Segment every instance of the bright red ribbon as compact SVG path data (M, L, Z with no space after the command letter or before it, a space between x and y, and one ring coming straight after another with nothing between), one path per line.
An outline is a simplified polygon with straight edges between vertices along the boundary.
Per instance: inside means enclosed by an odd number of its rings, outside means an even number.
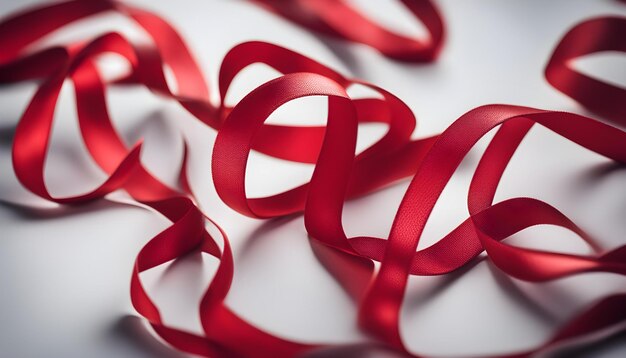
M502 240L530 226L548 224L570 229L598 251L590 237L557 209L537 199L518 198L492 203L501 175L530 128L536 123L582 146L619 163L626 163L626 133L581 115L506 105L488 105L469 111L438 136L411 141L416 117L400 99L373 85L349 78L297 53L268 43L250 42L236 46L224 57L219 76L220 95L223 100L234 77L251 63L266 63L284 75L257 87L233 108L212 105L200 70L181 37L166 21L147 11L109 0L73 0L30 10L0 23L0 81L7 83L40 78L41 83L17 127L12 153L15 172L22 185L42 198L62 204L77 204L98 198L119 189L168 218L173 224L150 241L138 254L131 282L132 304L163 339L181 351L212 357L290 357L330 346L295 343L269 334L242 320L223 303L233 278L233 258L226 234L196 207L186 177L186 157L180 173L181 189L170 188L151 175L139 160L140 142L129 150L113 127L108 114L104 90L107 85L143 85L158 94L175 99L202 122L219 130L213 153L214 184L223 201L244 215L265 218L303 212L312 247L318 258L360 305L359 324L390 348L409 354L399 332L399 314L408 275L442 275L460 268L485 250L496 266L509 275L528 281L546 281L585 272L600 271L626 275L626 244L607 253L583 256L517 248ZM431 34L430 42L421 42L396 35L369 21L340 0L277 2L258 1L303 25L373 47L389 57L410 61L432 61L441 46L444 25L430 1L402 1L423 22ZM559 43L545 74L553 85L591 109L617 122L624 121L623 90L578 74L567 67L567 60L589 53L606 50L625 51L626 19L600 18L578 25ZM55 106L62 83L68 78L74 82L81 135L93 159L110 177L90 193L59 199L47 191L43 174ZM219 258L219 267L200 304L199 311L204 334L200 336L167 326L141 283L139 273L197 250ZM484 134L500 126L482 157L473 178L468 197L469 218L431 247L416 252L420 236L438 197L464 156ZM340 219L345 199L362 195L413 175L387 239L371 237L347 238ZM132 19L150 35L154 45L136 45L116 33L108 33L88 42L30 52L29 47L44 36L74 21L111 10ZM310 183L266 198L247 198L245 191L246 162L251 149L286 160L316 164ZM508 356L529 356L582 336L600 333L626 321L626 295L618 294L603 299L562 327L553 337L538 348ZM263 123L272 112L291 100L313 95L329 97L327 126L303 127L268 125ZM119 53L133 67L129 76L106 84L93 60L104 53ZM386 135L363 152L355 154L357 126L368 121L387 124ZM345 90L353 84L365 85L381 94L382 98L351 99ZM207 219L222 232L222 250L204 227ZM165 81L164 66L171 68L178 88L175 94ZM339 15L363 27L349 27L349 21L336 21ZM372 259L381 262L381 270L375 274Z
M601 81L575 71L571 66L571 61L583 56L596 53L609 51L626 52L626 42L622 36L626 31L626 17L601 17L582 22L567 32L556 48L546 68L545 73L547 79L555 88L579 102L590 110L603 116L621 125L626 125L626 89Z
M429 39L415 39L391 31L369 19L353 7L345 0L251 0L266 8L294 22L311 30L327 35L370 46L386 56L397 60L409 62L430 62L437 57L443 44L445 32L443 21L436 6L429 0L399 0L412 15L421 20L429 34Z

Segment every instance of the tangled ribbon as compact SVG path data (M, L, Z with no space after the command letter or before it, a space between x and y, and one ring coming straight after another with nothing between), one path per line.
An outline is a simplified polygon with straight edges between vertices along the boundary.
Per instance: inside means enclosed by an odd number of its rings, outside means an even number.
M152 239L138 253L131 280L131 300L138 313L145 317L160 337L181 351L208 357L292 357L332 346L304 344L274 336L248 323L224 304L234 275L233 257L226 233L197 207L186 174L187 143L179 177L180 188L172 188L154 177L139 161L141 142L129 148L112 125L105 99L105 86L143 86L157 94L175 100L199 120L218 131L211 160L214 184L221 199L240 214L258 218L271 218L302 212L313 250L320 261L359 305L359 325L386 347L411 356L420 356L406 349L399 330L399 314L409 275L444 275L462 267L484 251L498 268L512 277L534 282L547 281L586 272L608 272L626 276L626 245L602 253L589 236L555 207L534 198L513 198L494 204L494 196L504 170L531 127L538 124L617 163L626 163L626 132L581 115L508 105L488 105L468 111L438 136L411 140L417 121L406 104L380 87L341 74L296 52L264 42L248 42L236 46L224 57L219 73L220 105L210 102L209 89L197 64L180 35L165 20L150 12L113 0L73 0L34 8L0 22L0 83L39 80L39 87L17 125L12 152L15 174L24 187L40 197L61 204L76 205L101 198L120 188L173 223ZM434 61L443 43L444 27L438 11L429 0L402 0L403 5L424 23L431 38L417 41L382 28L341 0L254 1L312 30L371 46L392 59L415 62ZM574 72L568 62L577 57L600 51L626 51L626 18L607 17L589 20L571 29L558 45L545 71L550 84L592 110L619 124L626 124L626 90ZM54 112L63 81L70 79L74 85L81 136L91 157L108 176L105 182L86 194L69 197L55 197L45 188L44 171ZM219 259L219 267L199 303L202 336L168 326L143 286L139 273L198 250ZM419 239L435 203L462 159L481 137L498 126L497 132L487 147L472 178L468 196L469 217L431 247L416 251ZM345 200L366 194L408 177L413 177L397 212L388 238L346 236L340 219ZM289 161L316 164L310 182L270 197L248 198L245 189L246 163L251 149ZM626 293L606 297L562 326L547 342L533 349L500 357L527 357L585 336L598 336L626 322ZM151 37L152 44L136 44L117 33L107 33L89 41L35 50L34 46L48 34L78 20L111 11L131 19ZM528 227L542 224L559 226L574 232L597 252L586 256L525 249L507 244L504 239ZM326 126L302 127L264 124L270 114L289 101L308 96L328 97L328 115ZM253 63L265 63L283 74L253 90L232 108L223 103L234 76ZM94 61L105 53L115 53L127 60L131 67L129 75L105 82ZM356 155L357 127L370 121L387 125L386 135L364 151ZM353 85L363 85L380 94L380 98L351 99L346 90ZM205 228L207 221L221 232L221 247ZM172 71L177 90L171 89L163 72L166 67ZM374 271L373 261L380 261L380 270Z

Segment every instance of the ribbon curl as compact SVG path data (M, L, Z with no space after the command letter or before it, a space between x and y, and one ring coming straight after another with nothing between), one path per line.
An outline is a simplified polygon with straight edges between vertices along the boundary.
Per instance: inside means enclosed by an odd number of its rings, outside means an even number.
M442 18L436 6L429 0L399 0L402 4L412 15L421 20L429 35L428 39L415 39L391 31L371 20L364 15L344 0L251 0L279 15L313 31L345 40L370 46L389 58L406 62L430 62L436 59L443 45L445 34L445 29Z
M578 72L571 67L571 62L577 58L591 54L609 51L626 52L626 42L623 37L626 32L626 17L601 17L588 20L576 25L566 33L557 46L545 70L545 76L549 83L557 89L580 103L588 109L605 117L619 125L626 125L626 89L607 83Z
M588 272L626 273L626 244L604 254L584 231L553 206L535 198L515 198L493 203L497 186L509 161L532 126L538 124L578 144L623 165L626 161L626 132L580 115L508 105L488 105L468 111L438 136L411 140L417 120L406 104L380 87L341 74L296 52L264 42L247 42L234 47L223 59L218 78L221 104L211 104L208 87L197 64L180 35L166 21L153 13L111 0L72 0L35 8L0 22L0 83L40 80L39 87L16 128L12 152L15 174L23 186L40 197L57 203L78 205L123 188L140 204L165 216L173 224L152 239L139 251L131 278L131 300L138 313L145 317L159 336L181 351L208 357L296 357L331 345L298 343L269 334L242 319L224 304L234 275L233 257L226 233L197 207L186 176L187 142L179 176L180 188L171 188L152 175L139 161L140 143L128 148L111 122L106 103L105 86L144 86L159 95L173 99L200 121L218 130L212 161L214 185L221 199L235 210L250 217L269 218L302 212L312 248L319 259L359 305L359 324L388 347L411 356L421 356L406 350L399 327L399 314L409 275L443 275L462 267L484 251L499 269L511 276L527 281L540 282ZM388 57L406 61L432 61L441 47L444 32L441 16L429 0L402 1L404 5L426 25L432 39L423 42L402 37L372 23L342 1L259 1L274 11L312 29L374 47ZM573 72L566 66L569 59L606 49L624 51L625 19L599 18L577 26L564 37L546 68L546 76L553 85L590 109L618 122L624 119L623 90ZM57 98L65 79L74 83L80 133L92 158L109 177L89 193L60 198L48 192L43 175ZM140 273L198 250L219 260L218 268L199 305L202 336L168 326L141 283ZM483 154L471 182L468 198L469 218L427 249L416 251L419 239L435 203L462 159L481 137L495 127L500 127ZM408 176L412 178L387 238L346 236L340 218L345 200L372 192ZM246 164L251 149L282 159L316 165L310 182L270 197L248 198L245 191ZM135 44L117 33L107 33L89 41L38 50L31 49L47 35L75 21L113 11L131 19L151 37L152 44ZM547 342L531 350L501 356L524 357L543 352L582 336L597 335L626 322L626 293L606 297L564 325ZM574 255L519 248L503 242L506 238L529 227L542 224L559 226L574 232L597 252L592 255ZM301 127L264 124L270 114L288 101L309 96L328 97L328 115L326 126ZM222 103L234 78L241 70L254 63L265 63L283 74L253 90L232 108ZM116 53L128 61L132 70L125 76L106 83L94 61L105 53ZM358 125L371 122L383 123L388 127L384 136L360 154L355 153ZM352 85L363 85L379 93L381 98L352 99L346 91ZM172 69L177 90L171 90L165 78L164 67ZM207 222L220 230L222 245L206 231ZM375 273L373 261L381 262L380 270Z

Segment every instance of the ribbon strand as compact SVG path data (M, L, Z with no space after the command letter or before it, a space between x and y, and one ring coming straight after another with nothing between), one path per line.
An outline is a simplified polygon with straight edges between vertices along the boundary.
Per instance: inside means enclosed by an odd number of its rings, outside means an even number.
M179 175L180 188L171 188L152 175L140 162L141 141L129 148L111 123L105 94L107 86L142 86L163 97L173 99L204 124L218 130L212 157L213 183L221 199L238 213L257 218L273 218L302 212L313 252L359 306L359 326L377 337L382 345L413 357L422 356L406 349L400 330L400 310L409 275L443 275L461 268L484 251L505 274L536 283L594 271L626 275L626 245L602 253L592 238L556 208L535 198L514 198L494 203L497 187L507 165L532 126L538 124L587 149L621 164L626 163L626 132L581 115L509 105L486 105L467 112L439 135L412 140L417 119L405 103L384 89L357 79L351 79L301 54L272 44L255 41L237 45L223 58L218 80L221 103L212 104L207 83L184 40L168 22L153 13L111 0L70 0L28 10L0 22L0 84L36 80L40 82L16 129L12 151L14 172L23 186L38 196L60 204L75 205L102 198L113 191L123 189L138 203L166 217L173 224L150 240L138 253L131 277L131 302L164 341L184 352L209 357L294 357L332 345L296 343L270 334L242 319L224 304L234 276L233 256L226 233L197 207L187 176L187 141ZM427 40L417 40L393 33L372 22L342 0L307 1L254 1L309 29L373 47L388 57L401 61L424 62L435 60L444 40L444 25L438 9L428 0L402 0L403 5L425 25L431 37ZM626 51L626 19L607 17L589 20L573 28L559 43L546 69L546 77L553 86L590 109L621 125L625 119L624 90L573 71L568 64L574 58L601 51ZM61 87L67 79L74 84L80 133L91 157L108 176L103 183L87 193L58 198L47 190L44 173L55 108ZM200 336L167 325L141 282L140 273L198 250L219 261L218 269L197 307L203 331ZM418 242L434 206L460 162L481 137L497 126L498 131L487 147L474 174L467 199L469 217L428 249L417 250ZM412 180L399 207L388 238L347 237L341 220L344 201L378 190L409 176ZM315 164L310 182L272 196L249 199L245 190L246 166L251 149L288 161ZM544 345L500 357L525 357L549 350L582 337L597 336L626 322L626 294L616 294L603 299L565 324ZM114 32L83 42L36 50L31 50L41 39L74 21L113 11L132 20L150 36L151 44L137 44ZM596 252L592 255L575 255L519 248L506 243L505 239L524 229L541 224L559 226L573 232ZM328 116L325 126L302 127L265 124L270 114L289 101L309 96L325 96L328 100ZM261 62L279 71L281 76L254 89L232 108L223 102L234 78L247 66ZM130 63L131 71L121 78L105 82L95 60L105 53L116 53ZM384 136L361 153L355 153L358 125L375 122L388 126ZM351 99L347 89L360 84L377 92L381 98ZM177 90L171 90L165 78L164 67L172 69ZM204 227L208 223L220 230L222 246ZM374 271L374 260L382 263L379 272Z

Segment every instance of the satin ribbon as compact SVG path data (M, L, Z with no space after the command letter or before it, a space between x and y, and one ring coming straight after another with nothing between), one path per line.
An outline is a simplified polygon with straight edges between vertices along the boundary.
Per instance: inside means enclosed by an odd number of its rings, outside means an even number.
M604 82L581 73L572 68L572 61L580 57L591 54L610 51L619 52L626 52L626 42L622 36L626 31L626 17L601 17L588 20L578 24L566 33L557 46L545 70L546 79L557 89L580 103L588 109L605 117L619 125L626 126L626 89Z
M251 0L267 9L293 22L316 32L345 40L370 46L389 58L407 62L430 62L438 56L443 44L445 35L445 29L442 18L436 6L429 0L399 0L402 4L411 14L422 22L428 33L429 37L425 39L415 39L389 30L368 18L352 6L345 0Z
M123 188L140 204L166 217L173 224L148 242L138 254L131 281L131 300L138 313L145 317L160 337L181 351L208 357L292 357L333 346L287 341L249 324L224 304L233 276L234 261L226 233L197 207L186 176L187 143L176 189L156 179L139 161L141 142L129 148L112 125L105 99L105 86L144 86L156 94L176 100L200 121L218 130L212 161L214 184L221 200L245 216L271 218L302 212L313 250L321 262L359 305L359 324L385 346L411 356L403 342L399 327L399 317L408 275L442 275L461 268L484 251L498 268L510 276L535 283L587 272L626 274L626 244L604 254L584 231L553 206L535 198L515 198L493 203L500 177L531 126L538 124L617 163L626 163L626 132L580 115L507 105L487 105L465 113L440 135L412 141L417 119L403 102L380 87L341 74L296 52L263 42L250 42L238 45L225 56L219 74L220 98L225 98L233 78L250 64L265 63L283 74L253 90L232 108L209 101L209 90L199 68L181 37L166 21L153 13L114 1L73 0L32 9L0 22L0 82L7 83L36 79L41 83L17 127L12 152L16 176L29 191L56 203L78 205ZM80 133L92 158L108 176L105 182L86 194L59 198L48 192L43 175L54 110L62 83L69 79L74 83ZM198 305L203 334L197 335L167 325L141 283L140 273L198 250L219 260L218 270ZM569 59L596 51L622 49L626 32L623 19L604 18L582 23L565 36L545 71L550 83L591 109L617 121L624 118L618 96L584 91L585 82L566 65ZM402 2L425 23L433 38L428 46L393 40L385 47L336 21L338 13L356 22L367 21L342 1L270 2L286 16L306 16L347 39L375 47L385 55L402 60L421 61L434 59L444 33L440 17L429 1ZM495 127L500 127L481 158L472 180L468 197L469 218L429 248L416 251L421 234L436 201L462 159L481 137ZM372 192L406 177L413 177L387 238L346 236L340 218L345 200ZM310 183L269 197L249 198L245 192L246 163L252 149L285 160L316 164ZM135 44L117 33L107 33L89 41L38 50L30 50L44 36L72 22L106 12L115 12L131 19L151 37L153 44ZM500 356L521 357L543 352L582 336L598 336L626 322L626 294L615 294L600 301L565 324L547 342L531 350ZM570 229L595 250L597 254L584 256L518 248L502 241L516 232L541 223ZM328 117L326 126L306 127L271 125L263 123L272 112L291 100L309 96L328 97ZM130 74L106 83L94 61L103 53L117 53L131 64ZM369 122L381 122L389 128L383 137L361 153L355 153L358 125ZM364 85L379 93L381 98L352 99L346 92L351 85ZM177 90L170 90L163 71L166 66L172 70ZM370 39L394 38L371 23L363 28L380 33ZM213 238L206 229L207 222L220 230L221 238ZM375 273L373 261L381 262L380 270ZM610 91L623 94L615 86Z

